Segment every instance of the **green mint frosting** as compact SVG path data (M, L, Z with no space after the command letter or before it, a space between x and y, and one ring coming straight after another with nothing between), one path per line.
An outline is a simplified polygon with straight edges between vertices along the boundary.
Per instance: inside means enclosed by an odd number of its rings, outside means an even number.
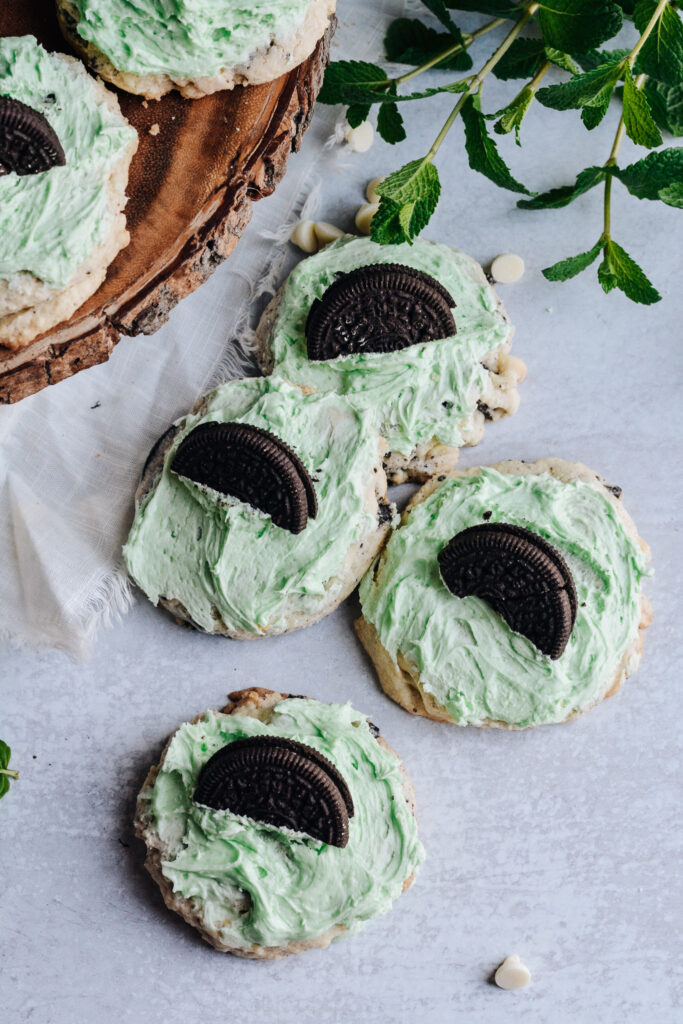
M200 414L185 416L152 493L139 504L124 552L130 574L155 604L161 596L180 600L198 625L212 631L219 619L232 631L271 633L286 630L292 613L315 614L322 600L341 590L344 580L339 578L350 548L377 525L366 495L374 490L375 469L379 459L379 440L362 415L351 409L341 396L307 395L285 382L256 378L231 381L208 395ZM318 513L298 536L274 524L269 516L246 503L199 488L171 472L170 463L180 442L199 422L245 422L273 432L296 452L312 478L318 501Z
M393 450L408 455L415 447L436 437L440 443L456 447L463 445L463 423L474 411L489 376L480 361L485 354L505 343L512 330L498 310L496 296L470 257L446 246L418 239L411 245L378 245L369 239L346 236L299 263L286 282L270 344L277 376L321 391L345 394L355 407L369 412L372 422ZM457 330L456 337L413 346L394 353L368 353L343 356L330 361L310 362L306 353L305 324L311 306L335 280L334 276L369 264L401 263L431 275L448 290L456 303L453 313Z
M126 72L142 75L168 75L176 79L216 76L222 69L245 65L256 52L268 48L274 40L282 40L302 27L311 0L252 0L247 4L238 0L86 0L71 0L80 17L77 27L78 34L103 52L115 67Z
M49 286L64 289L74 272L106 237L111 222L106 183L114 167L136 136L135 130L97 96L94 81L79 62L48 53L32 36L0 38L0 95L17 99L43 114L57 134L65 153L66 163L38 174L22 176L12 173L0 177L0 280L11 280L18 272L29 272Z
M204 926L227 944L247 948L253 945L272 946L318 937L335 925L343 925L348 933L355 933L368 919L386 912L401 892L403 883L425 858L414 817L405 801L399 759L376 742L364 717L349 705L323 704L311 699L286 699L275 706L268 724L254 718L209 712L196 723L182 725L172 740L153 788L140 798L149 805L142 810L155 826L162 843L171 849L161 867L175 892L198 903ZM302 834L195 804L192 797L201 768L218 749L235 740L256 735L286 736L314 747L337 766L350 789L354 805L347 847L338 849ZM240 898L246 893L251 901L247 913L239 913Z
M640 587L646 571L644 553L627 534L613 504L593 486L580 481L564 483L547 474L514 476L486 468L476 475L449 478L411 511L405 524L393 534L381 558L379 573L368 572L361 583L360 595L364 617L375 626L380 640L393 659L400 653L419 670L421 686L461 725L480 725L486 718L520 727L563 721L574 710L585 710L601 699L610 687L624 653L636 636L640 617ZM575 583L579 603L575 625L564 653L555 662L539 652L529 640L509 628L505 621L482 598L453 596L441 579L436 557L445 543L464 528L484 522L485 512L490 523L504 522L531 529L553 544L567 562Z

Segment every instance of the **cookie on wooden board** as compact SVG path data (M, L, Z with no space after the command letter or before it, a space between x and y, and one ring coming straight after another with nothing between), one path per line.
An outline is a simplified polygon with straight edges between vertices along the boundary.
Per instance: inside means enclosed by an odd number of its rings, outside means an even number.
M417 835L413 789L401 761L368 720L349 705L327 704L256 687L233 693L223 711L210 711L183 725L170 738L157 765L151 768L138 798L134 827L147 846L146 867L160 888L167 906L182 916L216 949L252 959L272 960L318 947L358 931L368 919L387 912L396 898L410 886L425 854ZM332 844L314 833L319 824L331 827ZM257 777L250 772L255 756L260 759ZM340 831L335 822L336 816L345 819Z
M581 464L557 459L545 459L530 463L510 461L435 478L418 491L377 561L360 585L362 615L355 628L373 662L384 690L410 712L457 724L520 729L574 718L618 691L624 680L636 670L642 654L644 631L652 619L649 601L641 592L650 552L623 506L618 488L610 487L594 472Z

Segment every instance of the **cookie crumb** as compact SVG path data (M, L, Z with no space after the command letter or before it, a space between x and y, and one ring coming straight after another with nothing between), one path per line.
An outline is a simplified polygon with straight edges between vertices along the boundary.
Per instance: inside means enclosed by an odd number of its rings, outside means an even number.
M505 990L516 990L527 986L531 979L531 974L529 970L521 961L518 955L510 955L504 960L496 970L494 979L497 986Z
M160 126L158 123L154 123L149 129L149 134L156 137L160 132Z
M505 284L518 282L524 274L525 266L523 259L519 255L512 253L504 253L499 255L492 261L490 269L491 274L496 282Z

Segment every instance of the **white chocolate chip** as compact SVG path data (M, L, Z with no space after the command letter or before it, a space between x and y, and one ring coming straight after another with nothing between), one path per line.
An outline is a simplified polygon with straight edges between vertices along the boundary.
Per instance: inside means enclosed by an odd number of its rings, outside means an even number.
M318 243L316 235L314 222L310 220L298 221L290 236L290 241L306 253L313 253L318 251Z
M358 230L362 234L369 235L371 232L372 221L379 208L379 204L375 203L369 203L361 206L358 210L355 217L355 224Z
M326 222L315 222L314 229L319 248L323 248L330 243L341 237L345 233L335 225Z
M524 273L525 267L524 261L519 255L512 253L503 253L496 257L493 261L490 268L490 273L496 282L506 284L514 283L521 279Z
M528 985L531 979L531 974L529 970L521 961L518 955L511 955L504 960L495 972L495 982L498 987L507 990L513 990L522 988Z
M380 203L380 196L377 191L377 186L381 184L385 179L382 177L376 177L369 182L366 188L366 197L369 203Z
M363 121L358 127L349 129L346 135L346 140L351 150L358 153L366 152L372 145L374 138L374 129L372 125L369 121Z

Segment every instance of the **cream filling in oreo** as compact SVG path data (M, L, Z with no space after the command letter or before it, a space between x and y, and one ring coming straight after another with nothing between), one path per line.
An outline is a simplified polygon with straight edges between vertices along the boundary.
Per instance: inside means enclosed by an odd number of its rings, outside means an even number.
M367 495L374 492L375 471L379 460L379 441L362 416L338 396L303 395L299 389L281 381L259 378L232 381L216 389L207 399L201 413L184 417L154 489L138 506L124 553L131 576L156 605L160 597L180 600L197 626L213 632L220 621L230 630L261 634L285 631L292 613L315 614L322 600L342 589L344 564L352 545L377 528ZM274 433L300 457L313 483L318 501L318 513L297 536L273 523L269 516L248 504L195 485L171 472L170 465L179 444L197 424L211 422L244 422Z
M267 724L253 718L208 712L198 723L183 725L172 740L153 788L141 798L148 806L143 808L168 851L160 867L176 894L195 901L204 927L228 945L247 949L253 945L276 946L317 937L339 924L351 935L370 918L388 911L408 878L425 858L415 821L403 794L403 778L397 757L378 745L364 717L349 705L324 704L308 699L289 699L277 704ZM355 805L346 848L331 847L306 835L195 804L192 797L201 768L218 749L234 740L257 735L285 736L316 748L341 771Z
M32 36L0 38L0 95L17 99L44 115L58 136L66 158L66 166L55 166L41 173L21 176L11 173L0 177L0 281L11 282L17 274L28 272L49 286L60 290L66 287L74 273L106 237L112 223L106 184L115 166L136 137L136 131L97 95L95 82L79 62L48 53Z
M459 448L464 442L467 423L486 387L489 376L481 361L486 354L503 345L511 334L511 327L499 311L495 294L470 256L445 246L418 239L412 244L379 246L369 239L345 237L303 261L292 272L284 288L270 340L275 375L298 384L311 386L317 391L343 393L355 407L368 413L371 422L387 440L389 450L407 455L435 437L442 444ZM455 337L415 345L394 353L361 353L322 362L308 360L305 329L311 304L335 281L335 275L367 265L384 263L403 264L429 274L444 286L456 302L452 311L457 329Z
M167 75L174 79L192 79L215 76L225 69L248 64L253 55L290 36L303 26L310 0L251 0L247 5L240 0L174 0L161 4L156 0L70 0L80 17L75 29L83 40L93 44L108 57L113 66L122 71L140 75Z
M644 553L627 534L613 504L593 486L580 481L564 483L547 474L514 476L483 468L478 474L446 479L425 501L412 508L406 523L393 534L375 572L366 573L359 592L365 619L374 625L381 643L395 661L400 653L417 672L420 684L460 725L480 725L489 720L520 727L563 721L573 712L587 709L606 695L626 651L636 638L641 614L640 595L642 579L647 573ZM578 605L576 619L566 649L556 661L542 654L526 637L514 632L486 601L476 597L457 598L448 590L440 575L437 557L444 545L462 529L485 522L503 522L529 529L549 541L565 559L576 586Z

